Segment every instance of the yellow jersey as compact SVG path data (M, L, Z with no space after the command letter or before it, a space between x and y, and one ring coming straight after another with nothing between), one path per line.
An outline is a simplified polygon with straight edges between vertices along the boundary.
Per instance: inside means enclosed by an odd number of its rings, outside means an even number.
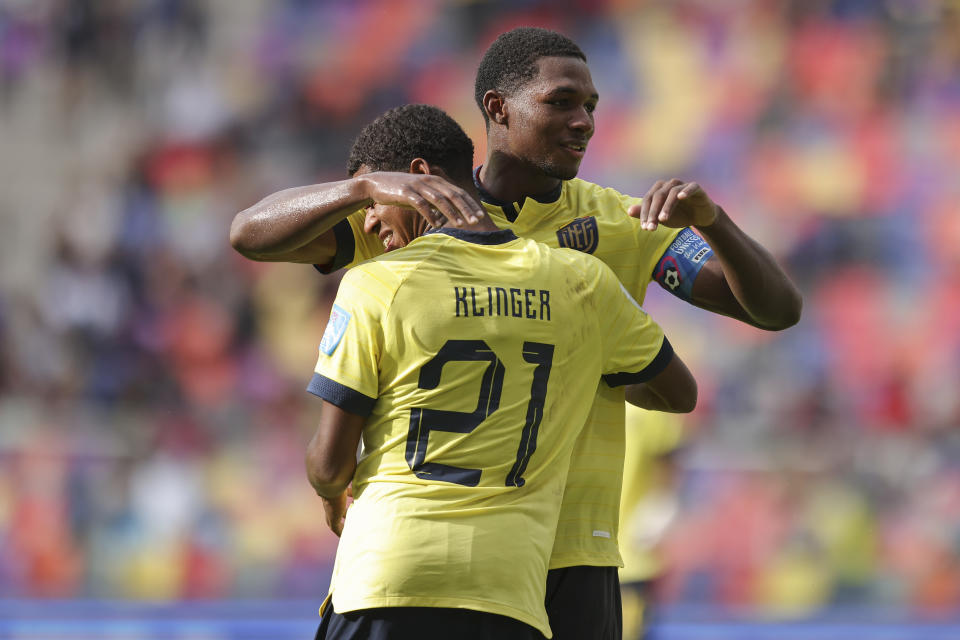
M552 247L570 248L596 257L611 268L630 295L642 305L649 282L655 280L674 295L687 300L696 275L713 253L707 243L690 229L672 229L659 225L655 231L642 230L639 221L627 215L628 208L642 200L578 179L562 181L555 191L512 203L495 200L480 184L475 170L475 181L486 209L497 226L510 229L522 238L531 238ZM575 447L550 564L551 569L572 566L622 566L618 539L620 499L624 456L624 390L600 384L587 419L588 424ZM337 226L338 255L327 269L352 266L384 251L377 237L363 232L364 211L359 211Z
M394 606L466 608L513 617L551 636L544 607L545 581L572 452L599 383L609 388L649 379L667 365L673 351L660 330L601 262L575 251L553 249L505 230L485 233L443 228L414 240L407 247L360 264L344 276L320 349L317 368L308 390L348 411L368 416L353 484L355 501L348 511L330 584L335 612Z

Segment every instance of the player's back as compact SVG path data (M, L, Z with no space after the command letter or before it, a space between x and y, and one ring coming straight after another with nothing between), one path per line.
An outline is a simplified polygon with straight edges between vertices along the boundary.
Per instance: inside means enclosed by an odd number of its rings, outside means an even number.
M712 253L702 239L690 230L670 229L661 225L654 231L643 230L638 220L627 215L627 209L640 200L580 179L565 180L553 194L524 198L518 202L500 202L484 191L482 185L476 181L487 211L496 225L553 247L565 247L593 255L610 267L633 298L642 303L652 276L681 297L688 296L697 267L705 262ZM619 504L623 467L624 435L624 395L622 390L602 384L597 387L592 409L587 419L590 431L584 430L574 450L550 566L556 568L582 565L599 566L620 566L622 562L618 546ZM365 215L362 209L340 223L351 242L343 243L343 255L339 255L333 266L352 266L365 259L382 254L383 247L377 236L363 231Z
M621 291L613 274L592 257L516 238L510 231L479 233L447 230L419 238L406 248L357 266L346 275L337 302L354 306L338 310L367 327L379 357L376 401L363 432L363 449L354 480L355 503L349 511L338 555L332 589L337 612L384 606L466 607L515 617L548 633L543 608L544 582L571 451L586 417L602 373L640 370L658 355L664 335ZM344 340L339 357L363 359L365 349Z
M394 278L395 291L383 324L386 357L380 363L381 390L369 425L398 421L417 440L406 443L406 462L394 471L406 481L412 469L417 478L463 487L494 488L499 492L525 485L524 478L538 471L540 464L525 472L522 467L536 446L537 425L565 403L564 398L546 391L568 385L564 378L574 371L578 379L595 381L599 378L598 337L593 331L572 338L578 327L595 328L597 311L583 308L593 301L568 260L533 242L516 239L512 233L476 234L461 232L456 236L507 239L499 244L476 244L443 234L429 234L404 249L362 266L358 272L383 284ZM521 437L516 425L530 420L529 450L519 454L519 461L503 455L504 445ZM388 480L392 471L380 464L370 481ZM425 462L428 439L430 455L444 463ZM429 431L453 433L457 436L429 435ZM386 433L388 429L366 429L370 433ZM374 449L384 442L364 442Z

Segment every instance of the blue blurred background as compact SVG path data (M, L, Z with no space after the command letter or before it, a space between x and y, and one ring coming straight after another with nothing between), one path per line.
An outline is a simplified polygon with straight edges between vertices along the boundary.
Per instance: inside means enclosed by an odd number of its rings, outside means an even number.
M232 215L276 189L342 178L349 145L361 126L389 107L412 101L439 104L461 123L484 153L484 128L472 98L474 69L496 35L519 24L552 27L573 37L586 52L601 98L581 177L640 196L657 178L694 178L752 235L773 251L804 290L805 306L801 324L781 334L763 333L652 293L645 302L699 378L701 397L682 458L678 513L658 550L666 568L660 596L669 610L784 622L889 617L938 625L960 619L960 107L960 2L953 0L414 1L310 2L303 0L0 0L0 566L0 619L42 619L35 601L96 617L91 601L234 602L233 612L267 601L294 602L308 630L327 586L336 544L302 470L303 450L319 414L316 400L304 392L337 283L306 266L252 264L232 252L226 238ZM280 633L195 631L198 637L286 637Z

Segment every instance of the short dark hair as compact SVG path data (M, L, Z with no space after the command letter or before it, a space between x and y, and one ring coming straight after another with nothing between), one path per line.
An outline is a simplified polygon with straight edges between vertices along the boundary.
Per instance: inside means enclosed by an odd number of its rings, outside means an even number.
M356 139L350 152L347 167L348 175L353 176L363 164L374 171L407 171L412 160L420 158L443 169L449 177L458 182L472 180L472 170L474 146L471 140L456 121L438 107L422 104L409 104L389 110L364 127Z
M492 90L508 95L535 77L538 71L537 62L541 57L575 57L587 61L586 56L576 43L569 38L557 32L541 28L531 27L519 27L500 35L490 46L485 53L478 67L475 84L475 99L488 125L490 120L483 106L483 97L487 91Z

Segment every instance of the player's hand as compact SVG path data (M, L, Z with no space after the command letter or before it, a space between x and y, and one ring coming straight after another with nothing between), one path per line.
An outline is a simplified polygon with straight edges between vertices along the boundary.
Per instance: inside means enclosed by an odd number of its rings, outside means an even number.
M433 226L442 226L447 221L456 226L478 222L485 214L483 208L465 191L438 175L395 172L373 172L355 177L363 184L367 197L380 204L402 206L415 209Z
M690 226L705 227L713 224L718 215L718 207L697 182L684 182L675 178L668 181L657 181L648 191L640 204L631 206L627 214L641 221L641 228L654 231L659 223L671 228L681 228Z
M352 499L352 487L348 487L343 493L334 498L321 497L323 505L327 525L338 537L341 535L345 521L345 517L348 507L348 497Z

